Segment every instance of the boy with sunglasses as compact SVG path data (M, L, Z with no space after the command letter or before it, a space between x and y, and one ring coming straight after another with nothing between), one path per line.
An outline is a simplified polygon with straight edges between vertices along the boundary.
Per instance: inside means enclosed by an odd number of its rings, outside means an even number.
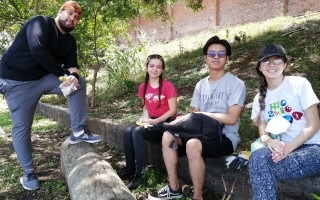
M222 139L211 139L197 138L185 139L175 138L172 134L167 131L164 134L162 140L162 150L164 161L167 171L169 184L158 191L157 193L149 195L149 200L160 199L173 199L182 197L182 191L177 174L178 156L188 155L189 169L194 188L194 192L193 199L202 200L203 198L202 194L205 175L205 164L204 159L225 156L233 153L240 139L238 132L240 122L239 119L245 99L246 91L244 82L225 70L225 66L231 54L231 48L228 42L216 36L212 36L203 47L204 58L209 70L209 75L201 80L196 85L191 102L192 112L197 112L202 113L224 124ZM172 141L178 144L178 148L172 148ZM174 123L184 118L181 117L170 123Z

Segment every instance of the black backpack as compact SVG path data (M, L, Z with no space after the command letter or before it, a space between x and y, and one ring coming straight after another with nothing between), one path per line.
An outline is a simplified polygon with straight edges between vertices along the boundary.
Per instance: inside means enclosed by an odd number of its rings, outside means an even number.
M218 139L222 140L222 131L224 124L223 124L216 120L204 114L200 113L190 113L181 120L174 124L165 122L163 124L163 128L172 134L173 136L181 138L197 138L214 139Z

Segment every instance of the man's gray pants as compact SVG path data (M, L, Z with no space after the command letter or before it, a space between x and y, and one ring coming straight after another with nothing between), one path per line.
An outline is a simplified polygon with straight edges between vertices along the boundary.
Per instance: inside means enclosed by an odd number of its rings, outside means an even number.
M4 94L10 113L12 124L12 139L14 148L21 166L25 170L33 168L31 134L31 129L34 115L37 104L41 96L45 94L54 94L63 95L59 86L61 83L58 77L52 74L48 74L39 80L31 81L17 81L5 79L0 79L0 93ZM84 79L80 77L79 82L80 88L75 92L67 97L71 120L71 131L79 131L84 130L87 112L86 111L86 83Z

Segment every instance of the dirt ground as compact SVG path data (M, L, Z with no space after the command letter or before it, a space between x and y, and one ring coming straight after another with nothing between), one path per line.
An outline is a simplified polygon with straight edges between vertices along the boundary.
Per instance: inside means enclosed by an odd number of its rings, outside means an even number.
M66 129L60 132L32 133L34 162L36 165L36 171L41 185L40 189L33 191L24 190L19 181L20 177L23 172L17 161L13 148L10 135L6 138L1 140L0 153L1 151L0 162L0 173L3 173L0 177L0 186L3 184L1 177L5 176L11 180L9 181L14 183L9 188L5 187L0 188L0 199L3 200L66 200L70 199L66 183L60 167L60 147L61 145L69 135L69 131ZM112 166L116 167L123 164L123 155L119 152L107 147L102 142L96 145L103 150L102 154L105 158ZM13 169L10 169L11 174L5 174L4 169L9 166Z
M24 190L19 181L20 177L23 172L17 161L12 144L10 135L5 138L6 139L1 138L0 149L1 154L0 158L0 200L70 200L68 192L68 188L61 170L60 161L60 147L70 134L66 127L64 130L58 132L32 133L33 154L34 162L36 166L36 170L40 183L40 189L32 191ZM125 165L124 157L123 153L111 148L103 143L97 143L97 148L99 152L112 167L117 171ZM148 194L145 192L155 188L146 188L137 191L133 191L138 200L145 200ZM203 193L207 200L211 200L216 199L209 190ZM1 179L4 175L6 178L10 177L10 187L4 187L3 180ZM10 167L10 174L3 174L6 167ZM129 180L124 180L125 184L127 184ZM188 196L192 194L190 190ZM186 200L190 198L182 198Z
M50 182L64 181L64 177L60 170L60 153L59 149L61 144L64 140L67 134L63 132L58 133L32 133L33 147L33 155L35 163L37 164L36 171L40 181L41 186L44 184L50 184ZM23 189L19 183L19 179L23 172L17 161L13 148L10 136L5 139L5 140L1 148L1 161L0 168L3 168L7 165L13 166L12 173L13 179L16 179L17 184L13 184L13 186L9 188L1 188L0 199L17 199L21 200L52 199L64 199L64 197L68 197L68 191L66 190L62 192L50 191L51 192L46 191L44 187L34 191L28 191ZM47 163L50 162L50 165Z

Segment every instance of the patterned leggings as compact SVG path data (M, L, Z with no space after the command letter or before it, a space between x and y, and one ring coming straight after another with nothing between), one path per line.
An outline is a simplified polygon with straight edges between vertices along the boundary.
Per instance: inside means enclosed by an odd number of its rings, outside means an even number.
M255 151L250 155L249 164L249 171L250 179L254 194L253 200L277 200L277 181L298 179L315 175L320 173L320 145L316 144L304 144L291 153L284 159L277 163L273 163L271 156L271 151L266 147L259 149Z

